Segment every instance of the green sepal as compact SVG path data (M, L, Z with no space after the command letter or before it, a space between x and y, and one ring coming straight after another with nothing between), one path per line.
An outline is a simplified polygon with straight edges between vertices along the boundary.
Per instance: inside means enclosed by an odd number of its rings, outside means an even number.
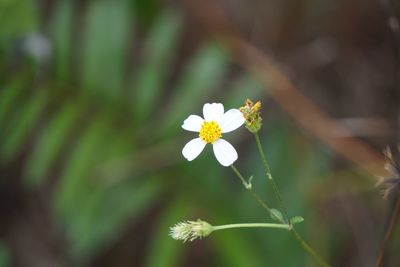
M296 224L300 223L304 221L304 218L300 216L295 216L290 219L291 224Z

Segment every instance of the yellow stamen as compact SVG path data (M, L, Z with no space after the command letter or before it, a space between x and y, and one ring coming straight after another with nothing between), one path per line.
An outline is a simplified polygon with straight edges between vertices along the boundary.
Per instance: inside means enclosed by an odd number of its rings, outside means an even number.
M204 141L207 143L213 143L217 140L222 137L222 134L220 126L215 122L213 121L209 121L211 122L205 122L203 123L199 133L199 137Z

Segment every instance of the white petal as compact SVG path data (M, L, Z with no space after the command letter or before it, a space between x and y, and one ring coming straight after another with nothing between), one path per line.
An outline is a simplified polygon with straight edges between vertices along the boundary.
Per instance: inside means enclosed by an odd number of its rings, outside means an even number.
M189 161L191 161L197 157L202 151L204 148L206 144L201 138L195 138L188 142L184 147L182 151L183 156Z
M226 166L226 167L231 165L237 160L238 156L238 155L234 147L228 142L223 139L220 139L213 143L213 150L216 157L218 161L221 165Z
M230 109L222 116L219 122L220 128L221 126L222 133L225 133L230 132L240 127L245 121L245 119L242 113L237 109Z
M182 128L188 131L199 132L204 121L200 116L196 115L191 115L186 119L185 119L183 123Z
M222 116L224 112L224 108L222 104L220 103L211 103L213 104L205 103L203 107L203 114L205 121L219 121Z

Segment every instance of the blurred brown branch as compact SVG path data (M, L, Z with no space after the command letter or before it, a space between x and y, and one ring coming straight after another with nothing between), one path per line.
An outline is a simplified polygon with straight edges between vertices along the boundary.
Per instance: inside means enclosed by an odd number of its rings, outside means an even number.
M205 0L201 1L193 0L186 0L185 3L191 12L209 32L220 40L222 45L230 52L234 60L245 69L256 76L265 86L271 96L281 107L287 113L302 127L317 137L337 153L370 174L376 175L382 173L383 159L382 154L366 143L358 139L350 137L346 138L337 138L337 136L353 136L349 130L338 123L298 90L287 75L282 71L282 67L267 54L261 51L245 40L240 33L235 30L237 27L230 22L222 8L216 1Z
M396 200L391 211L390 219L386 229L384 238L375 264L375 267L380 267L382 266L384 262L384 258L392 236L400 214L400 198L398 195Z

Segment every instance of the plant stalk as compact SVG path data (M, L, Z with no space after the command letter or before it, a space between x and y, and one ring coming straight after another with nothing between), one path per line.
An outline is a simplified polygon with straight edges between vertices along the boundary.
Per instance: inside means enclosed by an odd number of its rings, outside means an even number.
M284 215L286 221L289 227L289 229L294 237L308 254L313 257L318 264L323 267L329 267L330 265L310 246L300 235L294 228L290 221L287 210L278 187L273 177L264 151L261 144L260 138L258 133L254 133L255 138L257 145L258 150L263 162L264 167L266 175L271 184L276 198L279 203Z
M265 201L263 201L261 197L255 192L253 191L251 187L248 183L243 176L234 165L229 166L231 167L237 176L241 181L243 185L251 194L262 207L266 210L269 215L271 211L271 208L267 205Z
M285 224L265 223L242 223L238 224L230 224L217 226L213 226L213 230L219 230L235 228L274 228L290 230L289 225Z
M295 229L293 226L291 229L291 231L296 240L300 243L304 250L316 260L320 266L326 267L330 267L330 265L311 247L300 235Z
M291 224L286 207L284 203L281 195L277 185L271 173L268 161L267 160L260 141L259 135L258 133L254 133L254 134L256 141L258 150L263 162L266 175L273 189L276 200L277 199L282 210L286 221L289 224Z

